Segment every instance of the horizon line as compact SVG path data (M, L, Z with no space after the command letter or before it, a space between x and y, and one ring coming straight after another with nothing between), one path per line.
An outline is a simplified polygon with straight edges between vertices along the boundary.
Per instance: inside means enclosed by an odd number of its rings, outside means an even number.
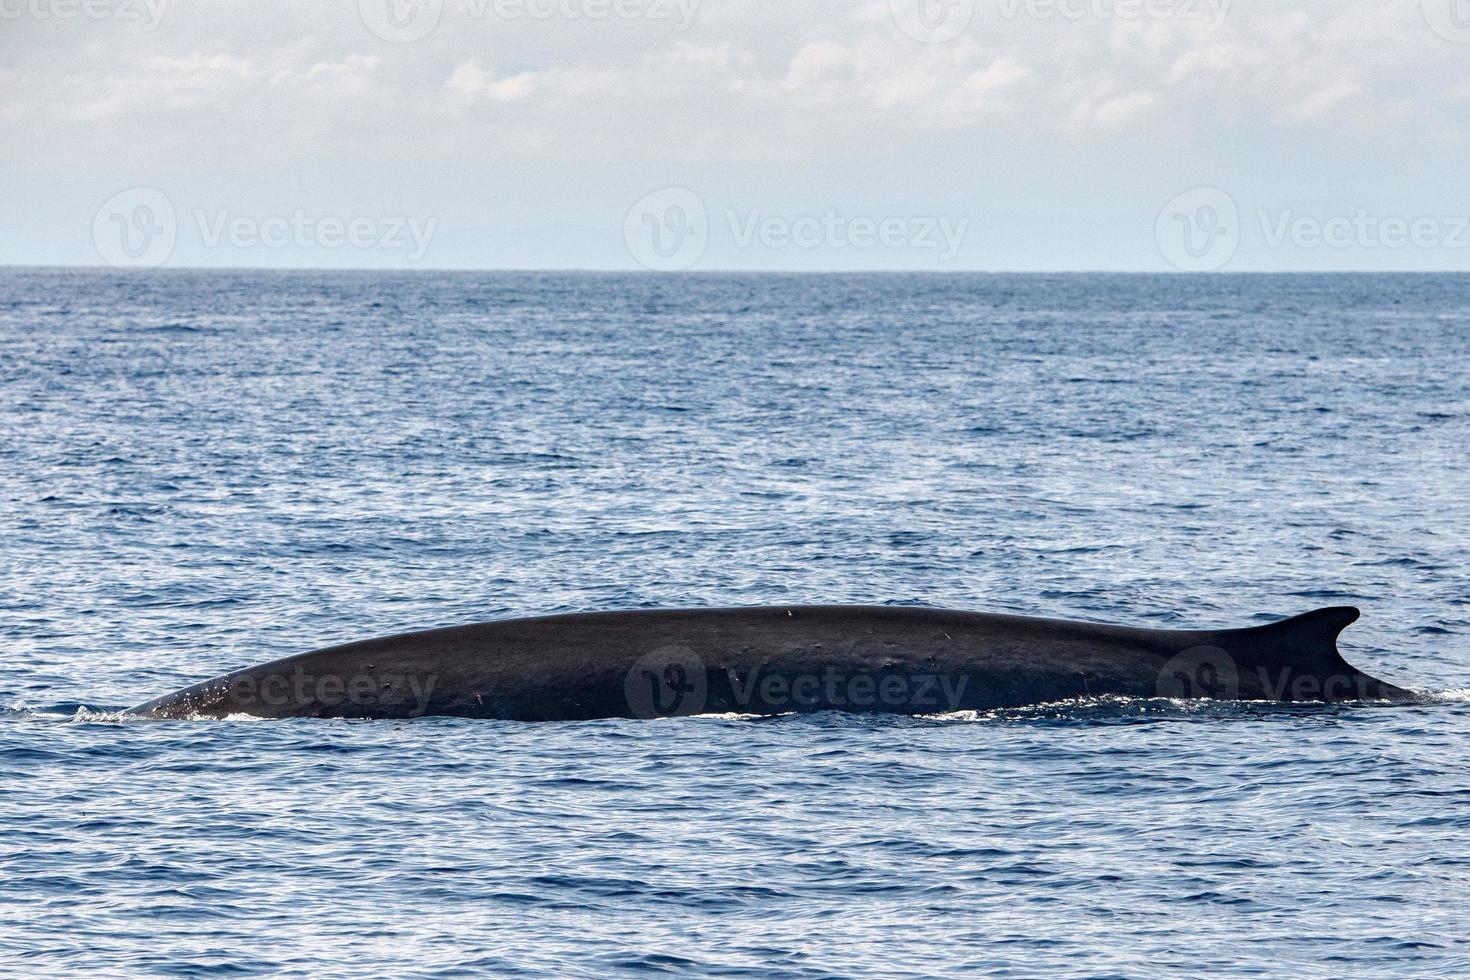
M18 263L0 262L0 270L117 272L131 274L184 272L340 273L424 274L449 273L597 274L666 277L713 275L1081 275L1219 277L1241 275L1467 275L1470 269L1394 269L1372 268L1346 269L1275 269L1261 268L1202 271L1167 269L923 269L887 268L863 269L703 268L669 271L622 267L518 267L435 266L417 267L334 266L221 266L201 265L117 266L105 264L59 263Z

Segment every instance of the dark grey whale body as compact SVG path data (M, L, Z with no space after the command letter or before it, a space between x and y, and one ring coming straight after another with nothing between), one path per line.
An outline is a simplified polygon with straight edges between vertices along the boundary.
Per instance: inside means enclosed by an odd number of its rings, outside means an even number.
M917 714L1022 706L1102 695L1292 701L1336 701L1407 698L1411 694L1348 666L1336 650L1336 636L1359 616L1356 608L1327 608L1254 629L1169 631L915 607L887 606L792 606L788 607L634 611L547 616L419 632L335 646L221 676L135 707L130 712L159 718L294 717L397 718L436 715L538 721L736 712L760 715L823 710Z

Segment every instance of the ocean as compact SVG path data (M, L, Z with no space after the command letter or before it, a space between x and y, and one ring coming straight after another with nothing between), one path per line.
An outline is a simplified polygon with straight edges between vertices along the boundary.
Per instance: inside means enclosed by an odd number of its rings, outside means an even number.
M13 975L545 976L912 977L982 972L1013 976L1470 976L1470 275L827 275L7 270L0 277L0 972ZM1329 604L1363 608L1340 645L1356 667L1427 695L1417 704L1339 705L1107 700L918 719L834 714L532 724L457 720L156 722L121 718L119 710L209 675L338 642L422 628L560 611L799 602L924 604L1169 628L1250 626Z

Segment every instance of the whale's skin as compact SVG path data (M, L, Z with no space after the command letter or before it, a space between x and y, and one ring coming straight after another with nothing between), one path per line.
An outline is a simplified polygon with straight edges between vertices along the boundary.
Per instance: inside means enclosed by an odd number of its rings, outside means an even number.
M1093 697L1195 697L1255 701L1344 701L1410 698L1412 693L1364 674L1345 662L1336 649L1336 635L1360 615L1350 607L1324 609L1260 627L1220 630L1159 630L909 606L780 606L757 608L646 610L571 614L508 620L398 635L326 648L214 678L130 709L135 714L159 718L402 718L430 715L534 721L642 718L708 713L763 715L827 710L923 714L1016 707Z

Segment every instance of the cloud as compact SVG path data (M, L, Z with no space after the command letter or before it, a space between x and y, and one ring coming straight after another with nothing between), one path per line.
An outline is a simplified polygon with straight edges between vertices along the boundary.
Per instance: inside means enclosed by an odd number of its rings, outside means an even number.
M1150 112L1159 106L1161 100L1156 94L1149 92L1133 92L1106 99L1092 109L1087 119L1089 123L1105 129L1120 129L1129 127L1146 118Z
M1294 101L1284 111L1285 117L1292 120L1307 121L1318 121L1328 117L1343 104L1363 94L1364 89L1360 83L1349 80L1342 80L1323 86L1305 97Z
M376 74L382 59L376 56L352 55L340 62L318 62L311 65L300 79L302 87L316 94L337 98L351 98L373 94L378 85ZM277 84L294 81L288 72L276 75Z
M397 151L453 159L557 156L615 159L792 159L868 145L877 126L891 142L919 142L936 134L1013 132L1056 142L1108 140L1149 127L1181 134L1256 118L1281 128L1336 126L1365 135L1416 127L1452 141L1463 137L1463 49L1432 35L1412 4L1347 0L1284 12L1267 2L1233 4L1217 28L1207 18L1041 17L1013 4L981 5L970 30L945 44L921 44L899 31L885 3L774 6L736 0L699 8L689 31L663 20L486 20L447 0L443 24L417 44L388 44L371 34L351 8L329 21L288 0L178 0L155 31L130 23L19 24L0 50L0 134L9 142L40 141L84 155L145 133L189 139L225 118L234 129L220 149L233 156L243 140L272 133L271 146L314 158L353 152L373 124L402 136ZM167 138L152 147L169 153Z

